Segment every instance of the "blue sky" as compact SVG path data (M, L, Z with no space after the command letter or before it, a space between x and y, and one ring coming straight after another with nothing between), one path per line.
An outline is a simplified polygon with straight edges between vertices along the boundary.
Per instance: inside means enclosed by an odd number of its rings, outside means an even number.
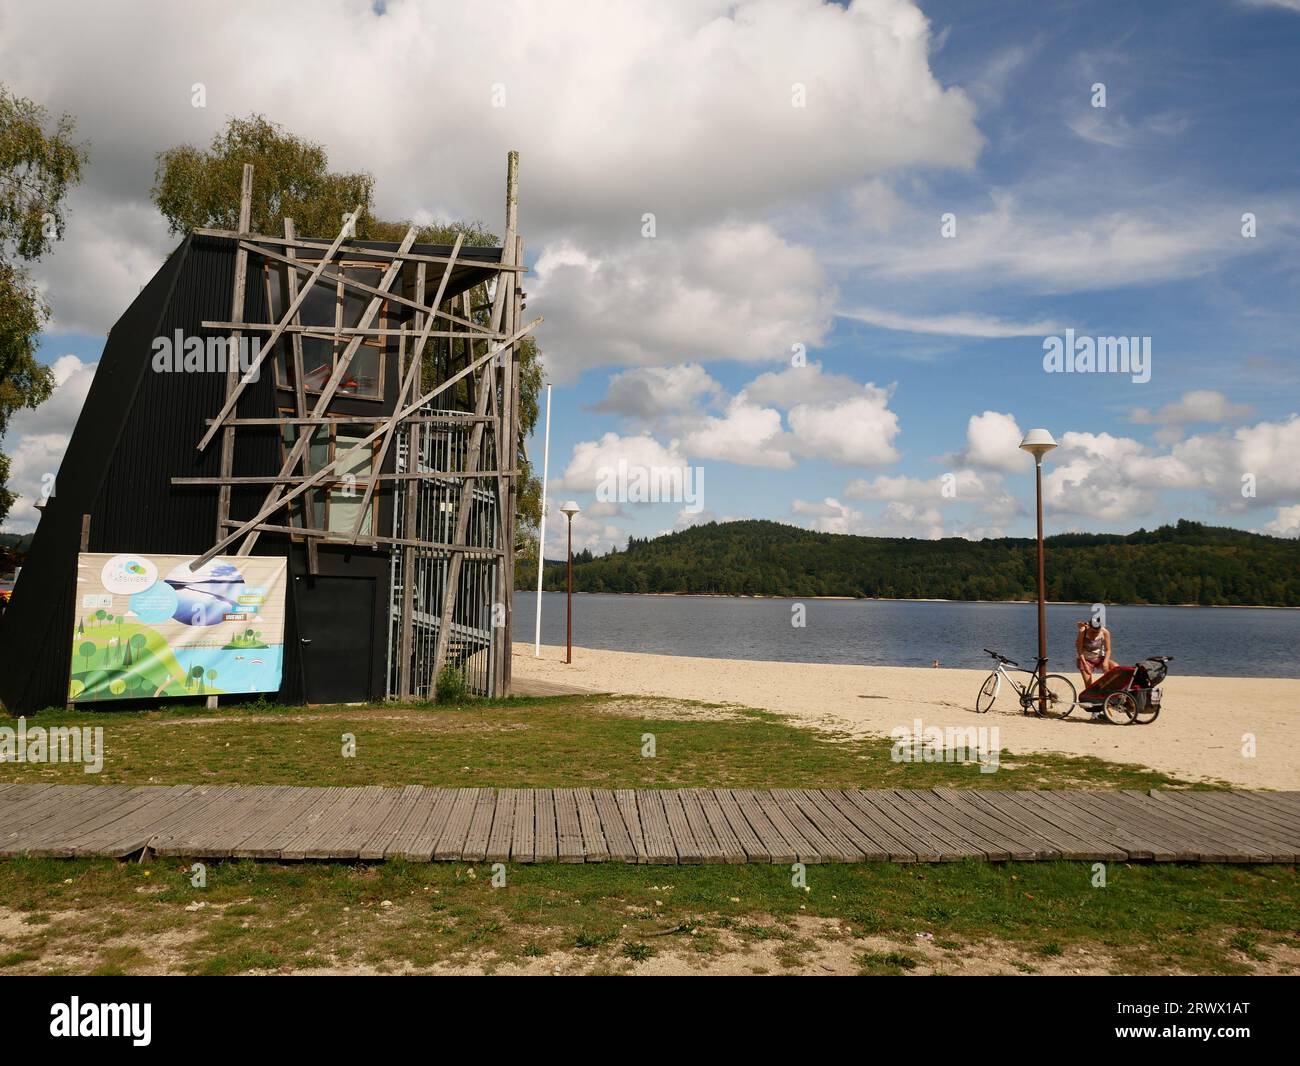
M114 315L160 261L170 243L146 202L151 153L183 138L203 143L225 115L256 109L326 144L334 164L373 170L380 210L402 217L482 217L495 226L499 160L506 146L523 149L521 224L529 243L529 312L547 316L539 335L553 383L552 495L582 503L577 540L598 550L707 518L767 517L833 531L919 536L1025 535L1031 531L1032 465L1014 446L1020 430L1045 425L1063 445L1047 463L1048 530L1126 531L1184 517L1295 536L1300 533L1298 295L1300 268L1299 11L1296 3L945 3L896 0L840 8L793 0L786 4L659 4L587 29L585 41L533 27L509 108L439 134L437 193L419 184L406 157L328 109L330 91L314 108L276 84L226 85L221 107L199 116L163 106L147 83L122 89L135 123L118 139L110 112L74 83L15 55L15 88L73 114L97 145L70 238L43 275L57 320L40 351L68 380L49 412L19 416L6 442L20 481L50 467ZM1151 375L1045 373L1042 343L1069 328L1082 337L1149 337ZM596 500L599 473L621 458L634 465L703 470L703 507ZM320 35L412 37L431 30L418 6L390 3L381 15L338 4L322 22ZM72 288L72 267L112 239L130 243L129 268L97 307ZM224 75L182 43L165 87L204 74L221 96ZM162 20L153 34L187 41L184 23ZM102 241L77 241L77 220L93 219ZM64 47L33 23L34 48ZM459 92L467 75L450 68L445 88ZM791 366L793 346L802 344L808 366Z

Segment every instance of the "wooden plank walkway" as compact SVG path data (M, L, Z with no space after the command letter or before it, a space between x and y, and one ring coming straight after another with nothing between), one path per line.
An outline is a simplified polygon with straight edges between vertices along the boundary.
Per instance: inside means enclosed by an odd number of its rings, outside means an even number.
M1300 792L1075 790L1007 791L941 788L926 790L691 789L665 790L430 788L421 787L163 786L76 786L0 784L0 856L124 857L142 852L197 858L253 858L273 860L519 862L614 862L646 864L1003 861L1073 860L1244 863L1300 862Z

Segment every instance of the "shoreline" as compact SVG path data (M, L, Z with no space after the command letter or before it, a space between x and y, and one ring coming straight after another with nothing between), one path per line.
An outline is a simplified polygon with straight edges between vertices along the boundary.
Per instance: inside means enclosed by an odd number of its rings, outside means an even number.
M671 592L587 592L574 590L573 596L593 595L610 596L752 600L823 601L911 603L928 603L993 605L997 604L1036 605L1037 599L962 600L931 598L863 597L841 595L798 595ZM1200 609L1300 611L1300 606L1248 604L1207 605L1191 603L1164 604L1122 602L1118 601L1104 605L1110 607ZM1060 601L1048 599L1045 605L1090 607L1094 604L1087 601ZM543 594L566 595L566 590L544 589ZM536 587L513 590L517 594L522 592L536 595Z
M781 714L795 725L856 736L886 738L898 727L911 729L915 720L944 729L997 728L997 744L1008 753L1003 761L1013 761L1016 753L1040 752L1089 757L1152 768L1189 781L1226 782L1237 787L1296 790L1300 784L1300 679L1174 675L1164 683L1165 697L1161 715L1153 724L1120 726L1094 722L1080 709L1063 721L1025 717L1004 693L988 714L975 715L972 704L988 669L842 665L661 655L574 647L574 663L565 665L563 647L543 645L543 658L534 659L532 643L515 643L512 659L513 676L522 689L538 683L549 693L582 691L744 706Z

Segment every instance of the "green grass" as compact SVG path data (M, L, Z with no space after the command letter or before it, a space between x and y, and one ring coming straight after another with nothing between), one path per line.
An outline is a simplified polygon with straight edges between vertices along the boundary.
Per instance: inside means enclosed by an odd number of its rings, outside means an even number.
M292 708L257 703L208 711L197 705L162 710L98 712L55 710L43 712L28 724L103 726L105 759L96 784L253 783L287 785L381 785L652 788L683 787L1069 787L1153 788L1184 784L1165 774L1084 757L1003 753L1001 770L985 774L974 764L893 762L888 739L853 739L793 726L770 712L729 709L723 720L704 720L715 709L699 704L584 696L515 699L446 705ZM0 764L0 781L88 782L80 766ZM342 757L344 733L356 736L356 756ZM654 734L656 756L642 758L643 735Z
M1069 863L810 866L807 892L791 887L791 870L778 866L510 865L505 888L492 888L490 869L459 864L300 864L209 862L207 889L191 888L189 861L166 859L143 863L0 859L0 974L172 972L206 974L353 968L396 972L453 965L623 972L640 967L691 969L726 960L756 972L789 972L838 950L846 972L909 973L958 968L1001 952L1009 969L1031 972L1071 966L1080 951L1114 971L1231 973L1286 968L1300 955L1300 883L1294 867L1109 865L1106 889L1093 888L1091 863ZM1166 775L1079 757L1004 754L1000 772L982 775L974 765L893 763L888 740L842 738L791 726L772 714L667 702L587 696L411 706L288 708L262 703L209 711L189 706L145 711L49 712L28 724L104 726L104 773L89 779L79 766L0 764L0 781L130 784L213 783L663 787L1178 787L1186 784ZM341 757L343 733L356 736L356 758ZM655 734L656 758L641 757L645 733Z
M725 952L773 951L778 969L799 966L822 945L842 942L861 972L896 973L918 969L920 934L941 940L946 957L980 959L993 944L1026 973L1082 946L1120 972L1247 972L1299 948L1300 882L1293 867L1111 865L1106 889L1092 888L1089 863L811 866L808 892L791 888L789 870L772 866L639 867L622 865L511 866L505 888L492 888L488 868L446 864L337 864L209 863L207 890L192 889L188 862L162 859L148 865L95 860L17 859L0 862L0 900L20 915L51 915L54 921L10 924L0 954L3 973L171 971L213 975L353 966L386 971L473 964L489 970L562 955L567 970L617 972L666 954L703 964Z

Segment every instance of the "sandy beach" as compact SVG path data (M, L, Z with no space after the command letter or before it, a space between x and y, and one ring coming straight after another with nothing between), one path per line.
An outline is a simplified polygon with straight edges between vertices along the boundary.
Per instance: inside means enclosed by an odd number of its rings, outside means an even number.
M513 667L517 690L545 692L567 689L738 704L778 712L810 727L881 736L920 717L925 726L998 726L1002 748L1010 752L1056 752L1144 766L1192 780L1218 780L1249 788L1300 789L1300 679L1171 676L1164 684L1165 698L1161 717L1149 726L1117 726L1093 723L1081 709L1063 722L1024 717L1005 693L987 716L973 714L974 699L987 671L792 663L697 658L575 648L573 664L564 664L564 648L543 646L541 659L534 659L532 645L515 645ZM1255 756L1243 756L1246 733L1255 737Z

